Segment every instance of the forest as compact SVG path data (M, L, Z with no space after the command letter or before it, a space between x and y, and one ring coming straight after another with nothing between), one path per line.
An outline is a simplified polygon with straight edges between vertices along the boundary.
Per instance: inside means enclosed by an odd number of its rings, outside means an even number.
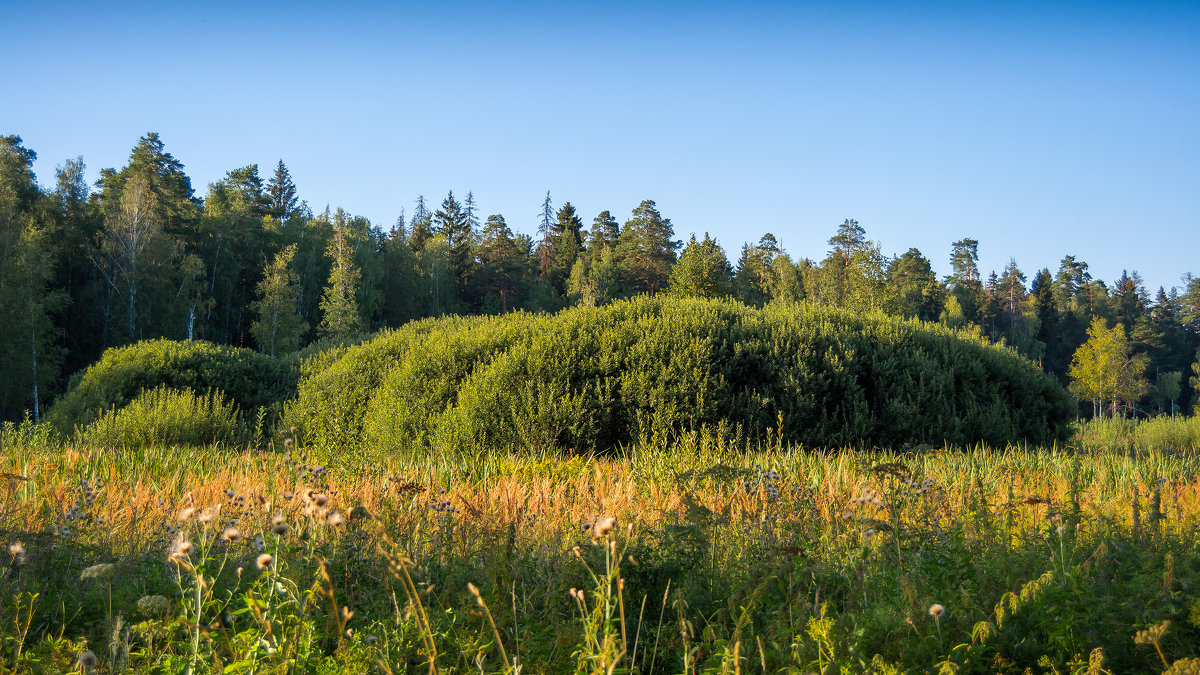
M547 191L533 235L520 233L500 214L487 215L472 193L429 200L419 194L411 211L386 228L340 208L315 212L302 198L282 160L265 179L255 164L231 170L201 196L157 133L139 138L123 168L102 170L95 185L87 184L83 158L67 160L56 172L53 188L40 185L31 168L37 155L16 136L0 137L0 349L0 420L38 419L75 373L98 359L105 349L154 338L205 340L280 356L321 341L342 342L424 317L556 311L574 305L599 306L641 294L734 299L752 307L791 302L882 313L978 331L986 339L1007 344L1073 389L1086 416L1117 411L1137 417L1191 410L1200 389L1200 279L1184 274L1181 287L1148 292L1135 270L1110 283L1091 277L1086 262L1065 254L1057 265L1026 274L1015 261L986 275L978 268L978 240L966 237L952 243L949 275L938 279L928 258L915 248L888 257L853 218L830 226L829 250L804 256L783 251L771 232L741 246L734 261L708 234L682 242L651 199L637 204L623 221L608 209L595 215L589 226L569 201L556 204Z

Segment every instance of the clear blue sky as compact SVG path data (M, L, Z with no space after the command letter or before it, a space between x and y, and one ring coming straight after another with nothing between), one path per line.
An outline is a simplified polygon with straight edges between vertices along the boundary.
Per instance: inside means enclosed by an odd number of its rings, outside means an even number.
M92 180L103 167L121 167L138 136L156 130L190 175L199 196L228 170L256 162L265 176L281 157L313 210L341 206L387 228L418 194L437 204L450 188L459 196L472 189L485 215L500 212L517 231L532 232L544 193L577 205L587 224L606 208L623 220L642 198L654 198L681 238L709 230L735 260L742 242L773 231L793 255L821 259L838 222L856 217L888 255L916 246L946 275L951 241L976 237L985 274L1014 257L1028 276L1070 253L1090 264L1093 275L1111 282L1125 269L1141 271L1151 292L1200 265L1200 3L1135 2L757 3L533 3L348 3L338 8L306 3L40 3L0 0L5 29L5 85L0 96L0 133L16 133L40 156L36 168L41 183L52 185L56 165L82 154Z

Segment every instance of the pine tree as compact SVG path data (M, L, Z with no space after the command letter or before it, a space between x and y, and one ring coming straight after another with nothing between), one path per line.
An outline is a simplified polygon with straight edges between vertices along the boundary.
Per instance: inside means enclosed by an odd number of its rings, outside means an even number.
M494 214L487 218L481 238L479 249L479 264L474 282L476 289L482 296L480 303L485 311L496 311L506 313L520 302L524 285L525 260L527 256L521 252L503 216Z
M673 228L669 219L663 218L652 200L644 200L634 211L622 229L617 250L617 261L622 270L624 286L632 293L640 292L652 294L665 288L681 242L673 240Z
M618 221L606 210L599 213L594 219L588 239L588 253L597 254L605 247L616 247L619 238L620 230Z
M353 254L342 228L337 228L326 252L332 263L329 279L320 307L323 316L319 329L322 336L343 339L349 338L359 334L362 329L362 323L356 298L361 275L360 271L354 266Z
M864 228L860 226L857 220L851 219L845 219L834 236L829 239L829 244L834 247L834 251L838 252L844 257L848 259L852 253L863 247L867 242Z
M271 356L292 352L299 348L301 335L307 330L307 325L298 314L298 302L299 298L298 277L291 267L298 247L294 243L280 251L267 266L258 287L258 298L250 305L257 318L251 326L251 332L257 343L260 351Z
M965 238L952 243L951 263L952 273L947 279L949 290L956 297L964 315L968 321L982 320L980 314L984 300L984 294L978 266L978 241L970 238Z

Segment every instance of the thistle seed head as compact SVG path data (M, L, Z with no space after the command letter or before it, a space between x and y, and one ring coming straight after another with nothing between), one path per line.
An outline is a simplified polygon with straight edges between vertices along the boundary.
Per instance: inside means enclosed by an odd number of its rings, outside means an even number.
M616 518L609 516L598 520L595 527L595 535L598 537L603 536L614 529L616 525Z
M935 603L929 607L929 614L935 618L939 618L943 615L945 610L943 605L939 603Z

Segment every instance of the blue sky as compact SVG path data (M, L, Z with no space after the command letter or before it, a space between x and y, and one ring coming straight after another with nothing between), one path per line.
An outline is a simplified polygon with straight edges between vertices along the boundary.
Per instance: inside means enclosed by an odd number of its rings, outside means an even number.
M499 212L519 231L532 233L544 194L575 204L587 223L604 208L623 220L642 199L654 198L681 238L709 231L735 260L742 243L773 231L792 255L821 259L838 222L856 217L888 255L916 246L946 275L951 241L967 236L980 240L981 269L999 271L1013 256L1028 276L1070 254L1089 263L1094 276L1111 282L1125 269L1140 271L1152 293L1200 267L1200 3L749 3L743 6L721 3L457 3L316 5L303 3L49 4L0 0L5 24L6 87L0 98L0 133L20 135L38 155L38 180L52 185L56 165L82 154L93 180L104 167L121 167L138 136L156 130L190 175L199 196L228 170L256 162L265 176L281 157L313 210L341 206L386 227L422 193L432 203L472 190L485 215Z

